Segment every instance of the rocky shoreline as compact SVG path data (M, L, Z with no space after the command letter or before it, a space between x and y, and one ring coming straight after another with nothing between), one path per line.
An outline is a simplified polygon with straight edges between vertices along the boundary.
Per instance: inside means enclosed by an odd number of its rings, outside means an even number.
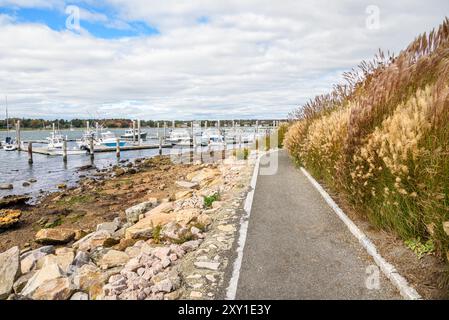
M140 201L131 206L126 203L106 203L102 207L120 210L119 214L102 215L102 220L92 213L98 223L92 226L93 231L67 225L47 225L35 232L32 244L13 246L0 254L0 299L19 300L23 299L46 300L149 300L204 299L220 298L225 284L225 273L228 266L245 197L248 190L255 160L254 155L248 160L238 160L234 157L212 164L167 164L166 160L141 160L138 165L114 169L109 178L99 182L84 184L67 194L63 192L42 205L51 208L63 198L69 199L66 206L69 210L80 210L76 206L71 208L73 193L80 193L93 206L110 193L121 199L131 198L130 202ZM172 174L171 179L160 180L160 175L177 170L179 174ZM102 193L97 199L90 199L89 194L100 189ZM127 179L129 185L123 190L120 179ZM142 176L138 174L142 167L153 168L156 170L143 170ZM153 184L150 191L142 186ZM158 187L154 190L154 180L158 181ZM108 188L110 184L116 188Z

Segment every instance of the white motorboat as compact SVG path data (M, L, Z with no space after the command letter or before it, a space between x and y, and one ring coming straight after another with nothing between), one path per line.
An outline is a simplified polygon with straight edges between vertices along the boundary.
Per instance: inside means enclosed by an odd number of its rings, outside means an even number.
M218 129L208 129L202 134L201 141L201 145L204 146L221 146L225 144L224 138L223 136Z
M148 133L144 131L141 131L140 134L140 140L139 138L139 134L138 129L134 129L130 128L131 129L127 129L124 134L120 136L121 139L128 140L137 141L142 140L146 140L147 138Z
M115 134L110 131L105 131L107 132L100 132L99 138L97 142L96 141L96 145L99 145L107 147L117 147L117 139L115 135ZM126 142L122 141L119 142L120 147L122 147L126 145Z
M6 137L5 142L3 147L5 151L14 151L18 149L18 146L15 140L10 137Z
M169 138L167 140L168 143L179 145L181 143L186 143L188 140L188 142L190 146L191 137L189 131L186 129L174 129L170 134Z
M64 144L64 140L68 139L67 138L67 137L64 138L59 132L53 131L50 136L45 139L48 141L48 150L62 149Z
M176 143L176 146L187 147L188 147L192 146L192 142L193 142L191 138L189 137L187 138L185 138Z

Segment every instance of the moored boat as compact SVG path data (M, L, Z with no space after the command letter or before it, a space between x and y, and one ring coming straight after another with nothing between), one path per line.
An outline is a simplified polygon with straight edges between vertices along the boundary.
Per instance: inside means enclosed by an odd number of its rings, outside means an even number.
M130 128L131 129L127 129L124 134L121 135L120 138L126 140L134 140L132 141L146 140L147 138L148 133L144 131L141 131L140 134L140 140L139 138L139 134L138 130Z

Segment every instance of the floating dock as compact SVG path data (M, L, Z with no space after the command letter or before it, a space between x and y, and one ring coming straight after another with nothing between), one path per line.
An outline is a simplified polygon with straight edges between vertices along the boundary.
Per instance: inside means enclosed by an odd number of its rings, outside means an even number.
M143 144L141 145L132 145L124 146L120 147L120 152L125 151L143 150L152 149L159 149L160 145L158 144ZM50 150L44 147L33 147L32 150L33 153L51 156L63 156L63 150ZM117 147L96 146L94 148L94 153L117 152ZM90 153L89 150L73 150L67 149L67 155L86 155ZM164 148L171 148L174 146L171 144L162 144L161 147Z
M171 148L174 146L171 144L161 144L163 145L155 144L150 144L152 145L147 144L144 144L140 145L132 145L122 146L120 147L120 151L129 151L138 150L155 149L159 149L159 147L164 148ZM94 148L94 153L109 152L116 152L117 148L116 147L96 146Z

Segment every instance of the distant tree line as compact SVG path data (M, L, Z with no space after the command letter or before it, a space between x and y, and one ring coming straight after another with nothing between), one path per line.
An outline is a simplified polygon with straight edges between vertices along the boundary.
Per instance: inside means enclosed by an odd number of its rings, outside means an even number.
M30 129L47 129L51 128L53 124L61 129L78 128L85 128L88 120L92 128L97 121L102 126L106 128L128 128L132 126L132 120L128 119L77 119L69 120L61 119L51 120L39 119L11 118L9 121L9 127L14 128L17 120L20 120L21 124L21 128ZM165 122L168 128L172 126L172 120L161 120L157 121L153 120L141 120L141 127L157 127L158 122L161 128ZM234 120L236 125L245 126L251 126L255 125L257 120ZM185 127L191 125L191 121L186 121L178 120L174 122L176 127ZM232 126L233 120L220 120L220 126ZM260 120L258 125L265 126L273 124L273 120ZM6 120L0 120L0 129L6 129ZM217 125L217 120L208 120L208 127ZM203 126L204 126L206 120L196 121L194 122Z

